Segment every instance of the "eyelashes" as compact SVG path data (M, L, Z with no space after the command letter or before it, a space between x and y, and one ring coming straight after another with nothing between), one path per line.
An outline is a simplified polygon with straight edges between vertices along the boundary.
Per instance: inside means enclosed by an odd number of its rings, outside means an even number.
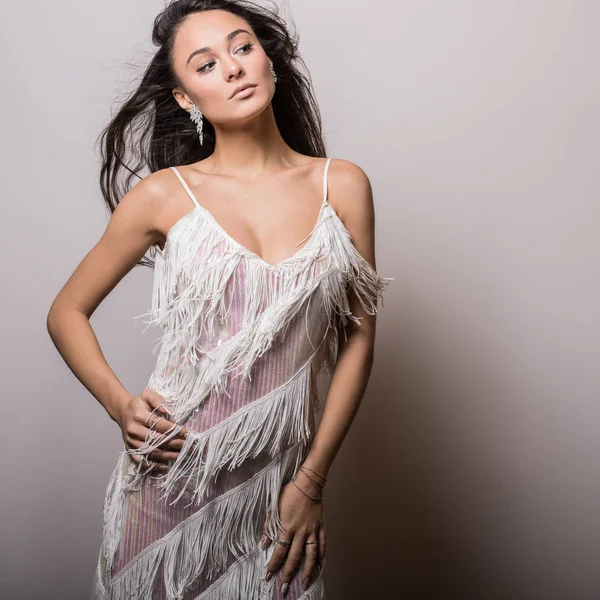
M243 54L245 55L252 51L252 48L254 44L253 42L248 42L239 48L238 50L244 50ZM210 71L209 67L215 63L215 61L211 61L198 69L197 68L197 72L202 73L206 73Z

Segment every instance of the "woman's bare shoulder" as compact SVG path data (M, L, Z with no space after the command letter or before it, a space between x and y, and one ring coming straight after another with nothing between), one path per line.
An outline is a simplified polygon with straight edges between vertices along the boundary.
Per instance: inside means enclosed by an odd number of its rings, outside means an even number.
M365 171L357 164L347 160L338 158L333 158L330 163L328 173L328 201L336 210L344 222L348 218L371 218L374 208L371 182Z
M130 212L136 211L138 217L146 223L146 227L151 233L154 243L163 241L172 223L179 219L183 213L189 209L186 194L181 194L179 189L181 185L170 168L164 168L153 172L140 179L121 200L123 210L128 204Z
M149 174L144 177L136 184L132 190L137 188L138 192L142 193L147 196L156 200L164 199L168 194L173 184L174 176L170 168L163 168Z

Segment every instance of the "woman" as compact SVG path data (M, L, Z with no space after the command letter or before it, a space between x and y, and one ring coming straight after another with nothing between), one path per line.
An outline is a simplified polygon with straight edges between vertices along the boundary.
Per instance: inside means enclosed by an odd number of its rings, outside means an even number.
M49 333L68 365L121 428L125 445L107 487L103 536L93 588L93 599L157 598L186 599L324 598L325 542L323 495L328 471L357 410L369 377L373 354L377 301L390 279L379 277L375 269L373 202L368 178L359 167L347 161L326 159L317 109L307 81L296 68L297 46L276 14L248 2L219 0L180 0L170 3L154 22L153 41L159 47L140 85L103 132L102 191L113 214L105 232L55 299L48 316ZM149 251L155 262L152 304L147 324L161 327L160 350L147 389L136 395L125 389L105 361L88 319L103 299ZM322 368L332 375L325 405L317 396L315 379ZM133 187L118 179L124 169L134 174L145 165L151 172Z

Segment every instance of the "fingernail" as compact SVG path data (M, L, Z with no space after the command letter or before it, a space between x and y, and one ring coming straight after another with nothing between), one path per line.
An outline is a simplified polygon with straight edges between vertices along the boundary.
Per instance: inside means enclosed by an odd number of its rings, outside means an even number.
M271 572L267 572L266 579L266 581L269 581L272 577L273 573Z
M283 596L286 592L289 585L289 583L288 582L284 582L281 588L281 593Z

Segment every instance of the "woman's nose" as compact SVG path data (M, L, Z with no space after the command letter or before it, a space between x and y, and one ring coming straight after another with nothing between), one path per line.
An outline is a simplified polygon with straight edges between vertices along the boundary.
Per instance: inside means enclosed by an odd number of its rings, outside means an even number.
M226 67L226 72L228 80L238 77L242 73L242 69L241 65L232 59Z

